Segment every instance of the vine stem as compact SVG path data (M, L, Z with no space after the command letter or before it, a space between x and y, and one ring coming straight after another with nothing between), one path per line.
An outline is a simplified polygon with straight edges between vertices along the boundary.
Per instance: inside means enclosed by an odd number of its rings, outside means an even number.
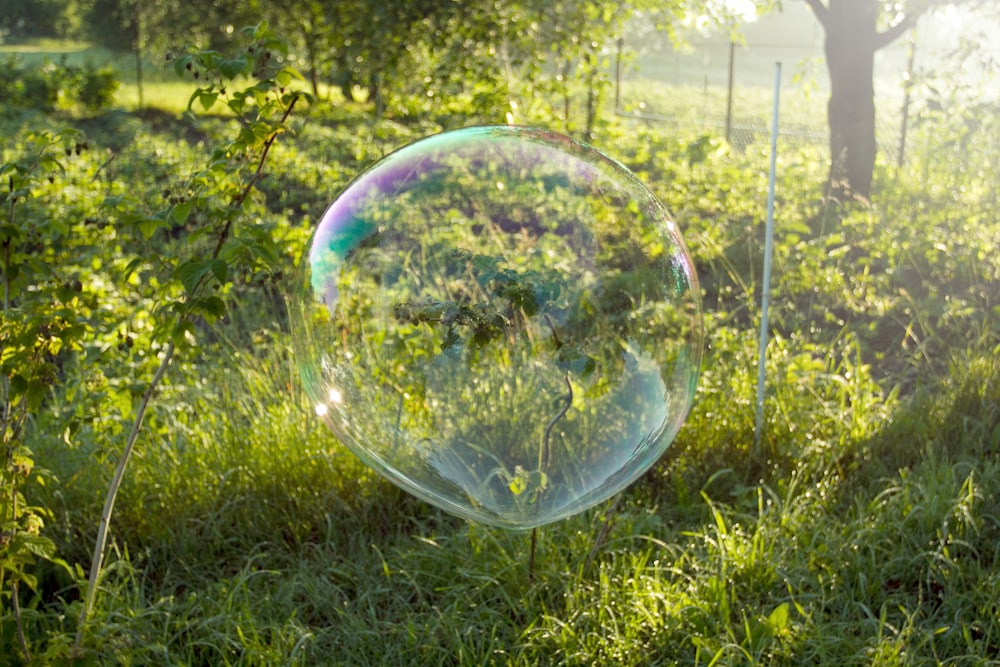
M113 478L107 492L93 552L91 566L84 603L80 613L74 646L79 650L88 617L94 605L111 518L116 498L123 480L128 461L139 435L147 408L158 386L165 375L175 352L175 343L171 340L168 344L158 367L140 402L137 413L127 440L117 464Z

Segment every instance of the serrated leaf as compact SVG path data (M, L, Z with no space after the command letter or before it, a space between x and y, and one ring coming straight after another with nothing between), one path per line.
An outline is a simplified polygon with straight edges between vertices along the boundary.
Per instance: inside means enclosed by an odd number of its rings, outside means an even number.
M200 283L211 269L211 262L203 260L189 260L177 266L174 272L175 276L181 283L188 294L193 294Z
M222 61L219 67L222 74L228 79L232 79L242 74L246 73L249 68L249 63L243 59L228 59Z
M223 259L213 259L210 264L210 269L215 277L219 284L223 284L226 282L228 274L228 265Z
M56 548L54 542L48 538L23 532L19 532L15 541L16 548L22 548L36 556L47 559L53 556L56 552Z
M175 205L172 211L172 218L176 224L181 225L185 224L192 210L192 206L188 201Z

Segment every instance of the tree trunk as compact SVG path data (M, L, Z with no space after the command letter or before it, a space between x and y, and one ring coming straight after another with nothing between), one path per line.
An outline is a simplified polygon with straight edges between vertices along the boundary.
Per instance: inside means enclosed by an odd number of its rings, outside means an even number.
M138 97L138 110L142 111L144 106L143 47L143 38L141 16L141 9L138 0L134 6L134 31L135 29L134 44L135 72Z
M831 0L825 28L825 51L831 86L828 114L830 137L831 163L829 177L830 194L834 199L868 198L871 193L876 147L874 87L874 55L878 48L876 27L877 9L874 0Z
M305 42L308 67L309 79L313 96L319 100L318 80L317 47L313 38L307 38Z

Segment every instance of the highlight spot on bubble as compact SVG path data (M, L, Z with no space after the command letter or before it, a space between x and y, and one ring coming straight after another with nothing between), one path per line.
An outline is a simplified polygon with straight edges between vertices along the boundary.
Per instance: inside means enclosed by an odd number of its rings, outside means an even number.
M567 137L536 129L500 126L469 128L429 137L396 151L363 172L329 207L316 229L303 261L299 292L288 299L295 355L307 393L318 414L348 448L392 482L451 513L484 523L516 529L531 528L572 515L616 494L651 466L675 437L692 403L700 367L703 339L701 305L694 267L674 223L650 191L619 163Z

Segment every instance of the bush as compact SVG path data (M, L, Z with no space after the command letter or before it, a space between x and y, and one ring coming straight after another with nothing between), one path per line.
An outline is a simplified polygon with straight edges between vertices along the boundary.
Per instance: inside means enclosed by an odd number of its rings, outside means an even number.
M109 66L98 67L88 64L82 68L79 74L79 85L76 97L77 101L90 111L97 111L110 107L114 101L115 95L121 84L117 74L113 68Z
M46 60L39 66L28 66L20 56L8 56L0 69L0 96L8 107L51 111L60 106L69 106L76 102L89 111L97 111L110 107L121 82L115 70L107 65L98 67L91 64L76 66L62 62L56 63Z

